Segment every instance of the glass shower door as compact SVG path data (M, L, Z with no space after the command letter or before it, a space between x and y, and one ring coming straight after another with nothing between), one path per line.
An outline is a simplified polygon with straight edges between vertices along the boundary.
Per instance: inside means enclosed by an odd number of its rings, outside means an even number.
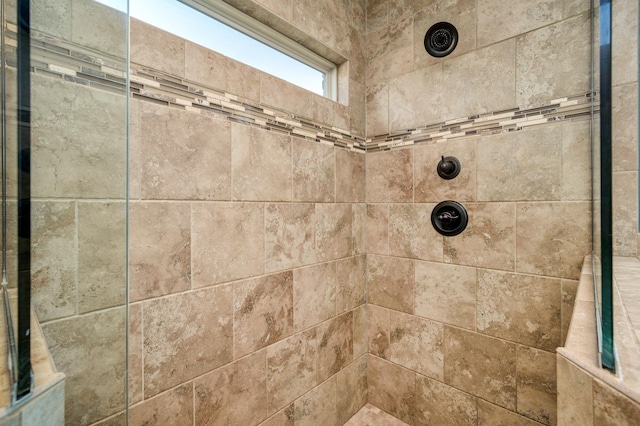
M116 424L126 424L127 388L127 219L128 16L93 0L2 0L8 11L29 5L29 42L16 42L21 22L8 12L5 38L10 41L7 59L3 65L9 82L19 79L17 53L26 51L30 124L27 129L29 140L28 148L7 122L6 150L7 154L7 279L9 287L30 288L30 301L20 297L19 305L32 308L38 320L32 327L40 327L58 371L65 373L65 415L67 424L90 425L107 419ZM28 268L16 266L28 259ZM36 388L39 381L37 371L34 378ZM129 9L125 0L122 9Z

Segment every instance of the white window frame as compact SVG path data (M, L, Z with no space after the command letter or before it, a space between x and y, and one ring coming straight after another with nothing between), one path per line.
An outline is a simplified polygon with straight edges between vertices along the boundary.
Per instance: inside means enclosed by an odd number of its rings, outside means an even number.
M337 102L337 65L303 46L268 26L220 0L178 0L181 2L233 28L242 33L263 43L324 74L325 78L324 96Z

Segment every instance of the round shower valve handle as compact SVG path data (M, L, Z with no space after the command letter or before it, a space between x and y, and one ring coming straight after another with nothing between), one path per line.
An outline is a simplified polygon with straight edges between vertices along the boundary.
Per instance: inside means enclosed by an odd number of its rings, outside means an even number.
M461 169L461 165L459 161L456 157L450 156L442 156L438 164L437 168L437 172L440 177L444 179L449 180L457 177Z
M458 202L451 200L447 200L437 204L434 208L431 215L431 222L436 231L445 236L454 236L459 234L464 231L468 222L468 214L464 206Z

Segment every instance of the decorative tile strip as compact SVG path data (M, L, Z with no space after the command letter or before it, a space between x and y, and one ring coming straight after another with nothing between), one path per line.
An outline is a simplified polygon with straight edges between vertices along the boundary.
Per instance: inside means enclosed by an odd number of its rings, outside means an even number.
M571 121L588 120L592 112L592 106L598 113L599 106L597 97L592 100L590 93L578 95L554 100L526 109L517 108L450 120L444 122L367 138L366 143L366 151L371 152L388 150L417 144L442 142L448 140L474 137L519 131L529 127Z
M516 108L449 120L412 129L399 130L365 139L346 130L326 125L286 111L264 106L254 101L241 98L223 91L142 66L131 63L129 92L133 98L153 102L242 124L277 132L299 138L359 152L371 152L395 149L416 144L429 144L443 141L518 131L529 127L561 122L589 119L592 109L592 99L589 93L554 100L525 109ZM67 81L121 94L126 93L126 64L123 59L96 52L70 42L32 32L32 72L62 79ZM15 68L16 25L6 23L7 65ZM593 100L593 108L598 109L597 99Z

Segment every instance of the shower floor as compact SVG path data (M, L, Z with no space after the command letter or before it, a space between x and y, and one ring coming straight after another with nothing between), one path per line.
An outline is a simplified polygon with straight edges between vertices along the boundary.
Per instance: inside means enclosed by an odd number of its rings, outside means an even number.
M344 426L408 426L407 424L389 414L370 404L367 404L359 410L351 419L344 424Z

